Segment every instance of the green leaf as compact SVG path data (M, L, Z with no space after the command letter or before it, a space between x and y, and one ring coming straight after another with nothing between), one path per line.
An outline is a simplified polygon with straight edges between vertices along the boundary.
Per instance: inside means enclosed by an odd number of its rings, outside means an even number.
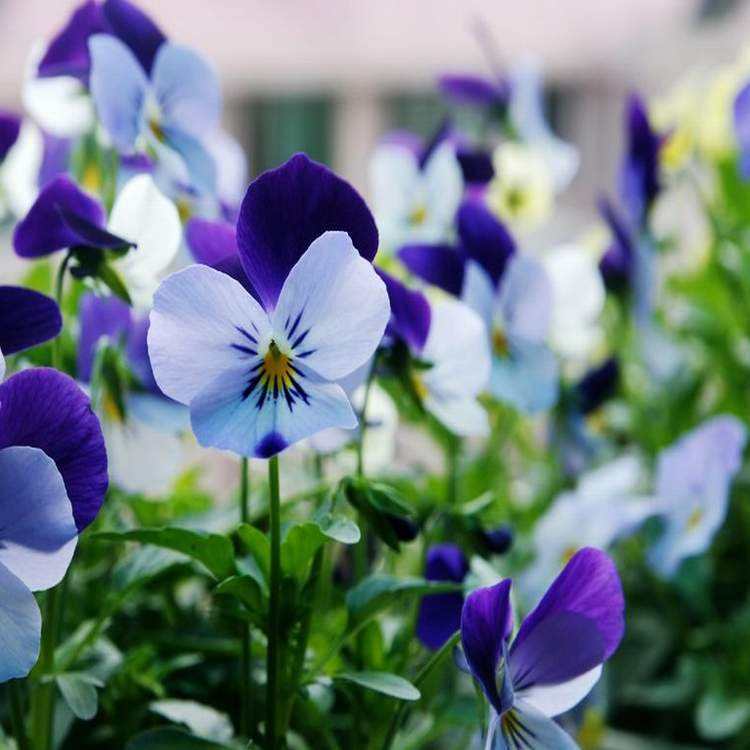
M235 574L234 552L230 540L222 535L175 527L137 529L125 532L103 532L95 534L90 538L104 541L121 542L133 541L173 550L184 554L201 563L218 579L223 579Z
M96 687L102 687L103 683L92 676L84 673L67 673L56 676L55 681L67 705L76 717L83 720L90 720L96 715L98 707L98 700Z
M420 691L409 681L395 674L384 672L369 672L340 673L332 676L336 679L344 680L355 683L361 686L398 699L410 701L417 701L421 696Z
M189 734L184 731L170 727L163 727L150 730L143 733L132 739L126 746L126 750L226 750L229 746Z
M231 740L234 734L232 724L228 716L209 706L188 700L166 699L150 703L151 710L172 722L185 725L192 733L198 737L219 742L225 742Z
M476 516L494 503L495 499L495 494L491 491L487 491L474 499L462 504L456 508L456 514L461 516L468 517Z
M241 575L239 576L233 576L221 582L216 588L216 593L230 595L235 597L241 601L249 610L255 613L262 613L265 609L263 592L257 581L251 575Z
M238 537L249 554L254 558L266 581L270 580L270 546L269 541L265 534L255 527L249 524L241 524L237 530Z
M329 512L321 512L316 514L313 520L324 535L335 541L345 544L355 544L359 542L361 538L361 533L359 528L355 522L346 516L333 514Z
M747 723L750 718L750 700L742 695L729 696L722 689L714 688L704 693L696 708L696 725L700 734L704 739L715 741L730 737L738 733Z
M325 543L326 537L316 523L307 522L290 528L282 542L281 549L281 555L282 567L285 574L300 579L304 578L310 563L318 550Z

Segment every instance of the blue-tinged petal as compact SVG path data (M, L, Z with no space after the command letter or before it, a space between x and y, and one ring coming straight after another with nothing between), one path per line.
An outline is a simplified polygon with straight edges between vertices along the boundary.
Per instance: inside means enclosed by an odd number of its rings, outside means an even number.
M166 395L183 404L188 404L223 372L241 366L257 355L259 343L267 342L270 332L270 321L255 299L234 279L207 266L193 265L170 276L162 282L155 295L148 336L148 347L155 378L160 388Z
M410 272L427 283L432 284L457 297L461 294L463 288L465 257L457 248L449 245L408 245L401 248L398 253L398 257Z
M267 458L302 440L328 428L354 429L357 425L357 418L343 389L337 384L322 381L303 366L296 366L286 388L274 387L262 380L256 382L255 374L262 365L262 360L257 358L225 371L197 395L190 405L192 428L199 442L203 445L232 451L240 455Z
M127 0L105 0L103 7L103 14L113 33L130 48L146 72L150 74L158 50L166 38L162 31L149 16Z
M161 45L155 57L151 79L154 94L160 107L164 126L174 127L195 137L200 137L212 131L217 125L221 107L221 99L219 85L215 71L197 54L188 48L167 42Z
M373 217L360 195L346 182L322 165L311 160L303 154L297 154L279 168L264 173L250 185L241 206L237 226L237 238L243 266L251 282L258 291L264 307L269 311L274 308L284 282L291 269L314 240L326 231L343 231L349 234L355 247L364 258L371 261L377 252L378 236Z
M512 606L510 600L511 579L505 579L494 586L475 590L466 597L461 616L461 639L465 656L474 677L478 680L490 703L498 714L503 714L508 707L507 697L502 696L498 688L498 671L504 652L505 643L511 634L513 622Z
M431 319L431 310L428 300L422 292L410 289L400 281L381 269L377 269L378 274L385 284L388 295L391 312L391 318L386 332L388 336L403 340L410 348L414 352L418 354L423 350L428 337Z
M103 339L112 344L116 344L126 337L131 325L131 311L126 303L115 297L102 297L92 293L85 293L79 303L79 316L80 330L77 354L77 375L81 382L89 383L97 348Z
M212 265L212 267L238 281L254 299L261 303L260 296L248 277L242 264L239 253L225 258Z
M24 446L12 446L0 449L0 484L3 488L4 499L0 506L0 526L2 530L2 544L0 548L0 564L12 572L32 591L45 590L57 584L64 576L74 553L78 531L62 477L53 460L40 449Z
M38 658L41 634L41 615L35 597L27 587L5 567L0 564L0 642L0 683L11 679L25 677L31 670Z
M145 72L135 56L125 44L115 37L103 34L96 34L89 39L91 60L90 89L98 116L117 149L126 153L133 150L137 138L143 127L144 109L149 88Z
M150 324L149 317L146 315L131 321L127 331L126 344L126 353L129 366L143 388L149 393L164 396L155 381L148 351L147 337Z
M68 172L72 148L72 141L68 138L60 137L43 132L43 157L39 171L37 183L39 187L44 187L55 178Z
M493 746L493 750L497 750L501 748L511 750L579 750L577 743L559 725L529 704L519 699L510 711L500 718L500 731L503 736L504 744Z
M465 266L464 280L460 296L461 301L477 313L485 325L488 335L493 329L496 300L496 288L491 278L475 260L468 260Z
M165 125L161 127L165 139L164 144L157 144L156 148L160 155L161 160L167 163L170 155L165 153L165 149L170 149L179 157L180 165L186 172L186 177L193 189L200 193L214 193L216 188L216 165L210 153L196 137L176 125Z
M18 223L14 232L13 242L16 253L21 257L32 258L43 256L64 248L86 243L105 231L100 228L104 222L104 211L100 204L77 186L71 179L65 176L59 176L46 185L41 191L25 218Z
M416 628L418 638L428 649L437 650L460 628L461 612L464 600L463 594L457 591L439 594L432 594L422 598ZM428 581L462 583L469 569L468 561L460 548L453 544L446 543L431 546L426 554L425 577Z
M134 419L147 425L160 433L173 434L187 431L190 427L190 415L187 407L162 395L157 395L153 393L132 393L127 397L126 406L126 413Z
M607 660L618 647L624 632L624 599L620 580L613 562L605 553L593 548L584 548L574 555L556 579L540 602L524 621L511 648L509 659L514 688L518 692L537 686L556 685L570 681L590 671Z
M587 697L598 682L603 672L603 666L600 664L587 672L566 682L549 685L537 685L515 693L517 701L533 707L543 715L552 718L571 710Z
M499 107L505 106L508 102L511 89L506 81L498 81L471 74L444 74L439 78L438 85L440 92L449 100L460 105Z
M21 129L21 117L11 112L4 110L0 110L0 161L2 161L17 140Z
M299 361L325 379L331 381L345 377L364 364L371 358L381 341L390 316L390 307L386 288L370 262L360 256L346 232L330 231L315 239L290 271L284 283L272 316L274 335L282 332L294 356L295 363Z
M19 445L39 448L54 460L63 478L78 530L82 530L95 518L103 502L107 486L107 459L101 430L98 419L92 411L88 397L70 377L50 368L33 368L19 372L0 385L0 447Z
M548 410L556 403L559 392L559 369L556 357L546 344L519 340L510 342L508 356L494 357L490 382L491 393L497 398L528 414L532 414Z
M62 326L61 314L57 303L52 299L32 290L13 286L0 286L0 351L8 355L36 345L53 338L59 334Z
M109 30L100 5L96 0L89 0L76 7L65 25L51 41L38 65L37 71L40 77L72 76L80 79L85 83L88 79L90 64L88 41L93 34L105 33Z
M506 337L511 340L517 339L530 343L541 343L547 339L551 320L553 303L553 289L548 274L540 263L531 257L518 255L509 263L507 271L502 279L497 304L501 327Z
M189 249L196 262L206 265L213 266L228 257L238 255L236 232L234 226L225 221L196 218L190 218L185 227L185 238Z
M495 285L498 284L510 259L516 251L515 241L501 222L486 208L478 202L467 201L462 204L457 215L459 237L465 254L480 265L490 277Z
M734 131L741 155L740 164L742 174L747 179L750 175L748 156L750 152L750 82L740 89L735 98L733 105L733 119Z

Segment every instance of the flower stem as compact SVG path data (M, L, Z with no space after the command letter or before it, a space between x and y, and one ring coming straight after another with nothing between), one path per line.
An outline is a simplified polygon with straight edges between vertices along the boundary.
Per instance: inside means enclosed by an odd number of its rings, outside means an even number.
M54 657L62 610L60 595L60 585L46 592L45 613L42 630L40 653L38 664L41 678L52 673L54 669ZM33 726L33 735L34 745L37 750L48 750L52 743L52 729L55 704L55 684L53 680L40 682L37 691L37 703L35 707Z
M456 505L458 494L458 465L459 461L460 441L453 434L447 436L446 449L446 503L450 508Z
M64 284L67 268L71 258L69 251L64 257L57 271L55 286L55 298L62 312L62 307L64 288ZM59 370L62 370L62 343L61 334L52 342L52 366Z
M269 474L270 558L270 582L269 615L267 638L267 681L266 704L266 750L278 750L278 731L277 712L279 700L279 650L281 563L280 516L280 498L278 456L269 459Z
M458 642L460 638L460 631L456 631L446 642L425 664L419 672L413 682L418 689L431 673ZM398 709L394 714L389 727L383 746L383 750L389 750L392 743L400 726L403 722L411 705L405 702L401 702Z
M252 686L251 658L252 638L251 626L247 623L241 623L241 665L240 698L241 702L240 713L240 732L243 737L249 737L252 718L251 694ZM240 510L240 518L242 523L248 523L249 517L249 463L247 457L242 457L240 467L240 494L239 498Z
M24 722L23 703L23 698L21 690L21 683L17 680L12 680L8 683L9 693L9 700L11 720L13 728L13 732L18 750L30 750L29 740L27 736Z

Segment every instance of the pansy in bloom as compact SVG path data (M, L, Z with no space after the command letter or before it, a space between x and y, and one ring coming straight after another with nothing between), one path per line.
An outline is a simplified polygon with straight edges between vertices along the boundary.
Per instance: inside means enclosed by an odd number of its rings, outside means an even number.
M417 636L426 647L432 650L437 650L459 629L462 609L464 602L464 595L462 591L449 591L444 593L432 594L423 597L420 604L416 628ZM432 545L427 551L425 565L425 577L427 581L462 584L469 571L469 564L461 548L450 543Z
M490 388L493 395L527 412L534 412L551 407L557 398L558 372L556 360L546 342L551 319L552 291L547 275L537 260L517 253L514 240L505 228L485 207L475 202L465 202L459 210L457 224L459 241L457 245L409 245L400 251L399 256L410 271L421 278L460 298L478 313L484 324L484 335L493 354Z
M41 616L32 591L44 590L56 585L64 576L74 552L78 533L93 520L102 503L107 486L107 461L98 421L91 411L88 400L72 379L52 369L38 368L21 371L0 385L0 483L4 493L0 511L0 593L0 681L26 676L36 661L40 647Z
M617 649L624 634L624 599L621 583L614 564L606 554L594 548L584 548L574 554L533 611L524 619L512 642L513 616L510 596L512 582L509 578L491 587L477 589L467 596L461 616L461 640L467 668L481 687L490 706L490 720L485 748L496 750L575 750L576 744L553 719L578 704L590 692L601 676L603 665Z
M94 404L99 415L107 447L110 476L117 485L126 491L157 495L167 491L184 462L184 450L180 436L189 426L189 416L184 406L164 396L155 383L149 362L146 344L148 317L136 318L130 307L117 297L103 297L87 292L79 302L80 333L77 356L77 373L80 381L91 386ZM113 360L97 360L99 353L104 345L123 352L126 371L122 372ZM95 365L106 371L98 373L97 382L93 383ZM159 461L152 460L157 454Z
M658 459L655 491L659 502L659 512L665 523L664 535L650 551L649 559L654 569L662 576L669 577L675 574L684 559L702 553L708 548L726 516L731 484L741 465L742 455L747 439L747 429L737 418L725 415L711 418L661 452Z
M60 311L55 301L35 291L16 286L0 286L0 380L4 376L6 367L4 355L12 354L37 345L57 336L61 330L62 322Z
M63 249L74 250L77 262L83 270L96 274L108 251L114 252L112 266L124 283L135 305L147 306L158 283L159 274L172 262L178 250L182 232L178 212L173 203L160 192L150 175L142 174L130 179L122 188L116 199L108 220L101 204L81 189L67 176L58 176L45 186L26 216L16 227L13 240L16 253L25 258L41 257Z
M240 208L236 234L237 253L220 270L204 265L193 265L166 278L155 295L148 345L156 381L167 396L190 407L192 428L201 444L231 450L242 455L268 457L328 427L355 428L358 419L338 381L365 364L379 345L390 314L386 289L371 265L379 243L375 223L364 201L349 184L300 153L277 169L264 173L250 185Z
M464 187L461 168L457 160L455 146L447 137L447 130L443 129L425 147L413 139L392 137L377 147L370 164L374 211L383 249L393 253L401 246L410 242L438 242L444 240L449 234L463 194Z
M488 342L481 319L471 308L456 300L440 300L432 303L422 292L410 289L399 280L383 271L378 271L386 284L392 313L386 338L394 352L404 346L409 354L407 363L399 363L405 370L399 373L407 378L407 387L425 408L445 427L454 434L465 437L486 435L489 429L487 415L477 398L487 386L490 372L490 355Z
M122 154L129 155L138 152L151 154L173 179L191 186L201 192L213 193L216 187L216 171L214 162L203 141L214 132L218 124L221 102L218 80L212 68L193 51L168 41L158 45L150 70L127 45L114 36L106 34L95 34L87 41L91 59L90 87L97 114L114 147Z

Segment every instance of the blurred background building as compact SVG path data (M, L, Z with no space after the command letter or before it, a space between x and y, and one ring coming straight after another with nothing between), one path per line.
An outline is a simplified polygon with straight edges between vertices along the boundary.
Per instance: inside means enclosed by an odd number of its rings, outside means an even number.
M141 4L172 38L198 49L218 67L225 94L227 127L239 138L248 153L253 174L278 163L300 149L333 166L367 193L367 161L377 138L393 127L406 127L426 135L439 121L444 110L433 85L440 72L489 72L491 55L502 67L529 55L542 59L547 79L549 111L556 131L582 149L582 168L562 206L573 227L591 213L597 191L612 184L620 151L623 96L631 87L655 95L688 70L730 61L750 39L750 3L738 0L361 0L139 0ZM19 107L20 83L29 49L35 40L46 39L64 23L76 0L3 0L0 4L0 106Z

